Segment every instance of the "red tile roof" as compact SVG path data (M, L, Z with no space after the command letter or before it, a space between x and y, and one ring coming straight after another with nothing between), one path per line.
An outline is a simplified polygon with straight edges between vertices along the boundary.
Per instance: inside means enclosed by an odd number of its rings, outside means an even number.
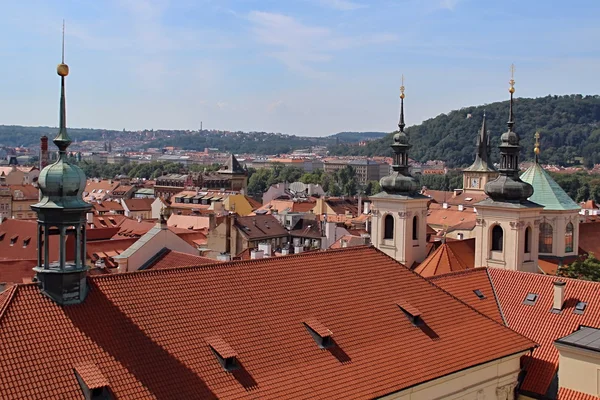
M565 388L559 388L557 400L597 400L598 396L591 395L577 391Z
M600 240L597 238L600 237L600 222L588 222L579 224L579 248L583 250L583 252L588 253L592 253L599 257L600 257Z
M72 369L82 361L94 363L109 382L112 393L119 398L282 398L299 397L337 399L378 397L476 365L526 351L534 346L533 342L480 314L372 247L354 247L347 249L211 265L88 277L90 289L84 304L61 307L42 294L36 284L16 285L0 313L0 398L80 398L82 394ZM239 369L230 373L224 370L207 344L199 338L219 336L238 354ZM302 324L309 318L316 318L335 333L335 347L320 350ZM428 328L427 333L407 320L395 303L400 297L419 309Z
M554 344L555 340L572 333L581 325L600 328L600 283L545 275L491 268L479 268L458 273L434 278L430 280L467 303L476 307L470 291L481 288L485 280L483 271L487 272L503 316L508 327L538 343L539 347L529 356L525 356L524 365L528 371L521 387L521 391L542 395L546 394L557 371L559 354ZM566 282L564 308L560 314L549 312L553 306L554 290L553 282L558 279ZM490 302L489 306L477 308L492 318L497 318L498 313ZM586 302L587 306L583 315L575 314L574 309L578 301ZM538 294L538 299L534 305L523 304L528 293ZM482 290L486 297L492 297L487 293Z
M218 263L219 261L205 257L198 256L171 250L167 250L151 264L145 269L162 269L180 267L185 267L198 266Z
M5 219L0 224L0 260L26 260L37 259L37 221L10 219ZM51 235L50 238L49 254L51 262L58 260L58 235ZM24 242L25 238L30 238L29 242ZM73 243L69 239L66 244ZM15 238L14 242L11 238Z
M486 268L475 268L443 275L433 276L429 278L430 281L474 308L478 311L484 314L500 323L504 323L500 309L494 291L493 287ZM473 292L478 289L485 296L482 300Z
M74 366L75 370L79 375L85 383L89 389L94 389L109 386L109 382L99 369L98 366L93 363L87 362L82 362Z
M29 260L0 260L0 282L13 283L26 283L31 282L35 274L33 269L37 264L37 259L33 259Z
M463 257L469 257L470 253L455 251L453 244L459 242L446 242L439 247L420 264L414 271L425 277L429 277L468 269L471 264L473 263L468 260L463 260Z
M13 198L13 200L35 200L39 199L39 192L38 188L32 185L9 185ZM17 193L22 192L23 197L20 197Z
M252 241L288 236L288 231L280 224L276 218L271 215L254 215L256 216L237 217L235 218L234 227L237 228L240 233L249 240L254 240Z
M151 211L151 206L155 199L151 198L140 198L138 199L128 199L124 200L126 206L129 210L134 212L137 211Z

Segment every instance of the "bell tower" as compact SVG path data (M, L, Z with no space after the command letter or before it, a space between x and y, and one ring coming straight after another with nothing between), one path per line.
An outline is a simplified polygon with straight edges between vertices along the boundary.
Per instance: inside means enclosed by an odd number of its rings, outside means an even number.
M86 213L92 206L83 200L82 196L86 183L86 176L80 168L68 162L67 151L71 141L66 128L65 79L69 72L69 68L64 62L64 22L63 24L63 52L62 61L57 68L57 72L61 79L59 131L53 142L58 148L58 159L52 164L45 167L41 172L38 179L41 197L40 201L30 207L38 214L37 245L37 265L34 269L43 293L59 304L76 304L83 301L87 293L86 277L87 268L85 264L86 254ZM59 257L57 261L49 259L50 236L58 236ZM73 249L69 249L66 244L69 236L74 238L75 245Z
M490 197L476 204L477 214L475 231L476 239L475 267L493 267L531 272L537 272L538 248L538 239L540 216L543 206L528 200L534 192L533 186L519 178L519 154L521 149L519 136L514 130L513 100L514 88L514 66L511 66L510 92L508 131L502 134L499 148L501 156L499 172L499 176L485 185L485 193Z
M404 117L404 102L405 94L404 79L402 76L402 85L400 89L400 118L397 131L394 135L391 147L394 153L393 173L380 179L382 192L370 197L372 208L372 239L374 246L406 266L410 268L415 264L423 261L426 257L426 229L427 205L429 198L418 193L418 185L415 179L409 174L408 151L411 147L408 137L404 131L405 126Z

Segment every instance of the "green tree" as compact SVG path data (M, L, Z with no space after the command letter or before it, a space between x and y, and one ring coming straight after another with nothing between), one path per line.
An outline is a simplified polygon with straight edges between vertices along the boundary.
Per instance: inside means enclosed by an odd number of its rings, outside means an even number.
M570 265L559 268L557 275L560 276L579 279L600 282L600 261L591 252L585 259L578 259Z
M364 192L366 196L371 196L381 192L381 187L378 181L370 181L366 184Z

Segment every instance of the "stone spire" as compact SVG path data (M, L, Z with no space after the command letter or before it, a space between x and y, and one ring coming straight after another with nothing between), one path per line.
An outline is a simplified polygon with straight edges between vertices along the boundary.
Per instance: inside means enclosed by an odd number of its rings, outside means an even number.
M491 155L490 137L487 130L486 121L486 115L484 111L481 129L477 137L476 148L476 156L472 165L468 167L465 171L490 172L495 172L496 169L491 161L490 153Z
M409 142L409 138L404 131L405 124L404 119L404 101L405 95L404 78L402 75L402 84L400 88L400 116L397 133L393 137L393 142L390 146L394 152L394 164L392 165L393 173L380 179L380 183L382 190L389 194L407 194L416 192L418 187L416 180L409 174L408 157L408 150L412 147Z
M520 180L519 173L519 167L520 139L517 133L513 131L515 123L513 111L514 77L514 64L511 68L511 75L509 91L510 95L509 110L508 131L501 135L501 143L499 147L501 156L499 172L499 177L493 181L487 183L485 187L485 192L492 200L500 202L522 202L527 200L533 193L533 187L527 183Z

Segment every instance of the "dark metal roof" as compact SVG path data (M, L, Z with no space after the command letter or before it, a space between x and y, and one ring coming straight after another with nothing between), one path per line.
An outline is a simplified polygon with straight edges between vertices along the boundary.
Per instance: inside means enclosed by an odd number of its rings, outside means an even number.
M555 342L562 344L586 349L594 351L600 352L600 329L584 326L583 325L580 329L569 335L559 339Z

